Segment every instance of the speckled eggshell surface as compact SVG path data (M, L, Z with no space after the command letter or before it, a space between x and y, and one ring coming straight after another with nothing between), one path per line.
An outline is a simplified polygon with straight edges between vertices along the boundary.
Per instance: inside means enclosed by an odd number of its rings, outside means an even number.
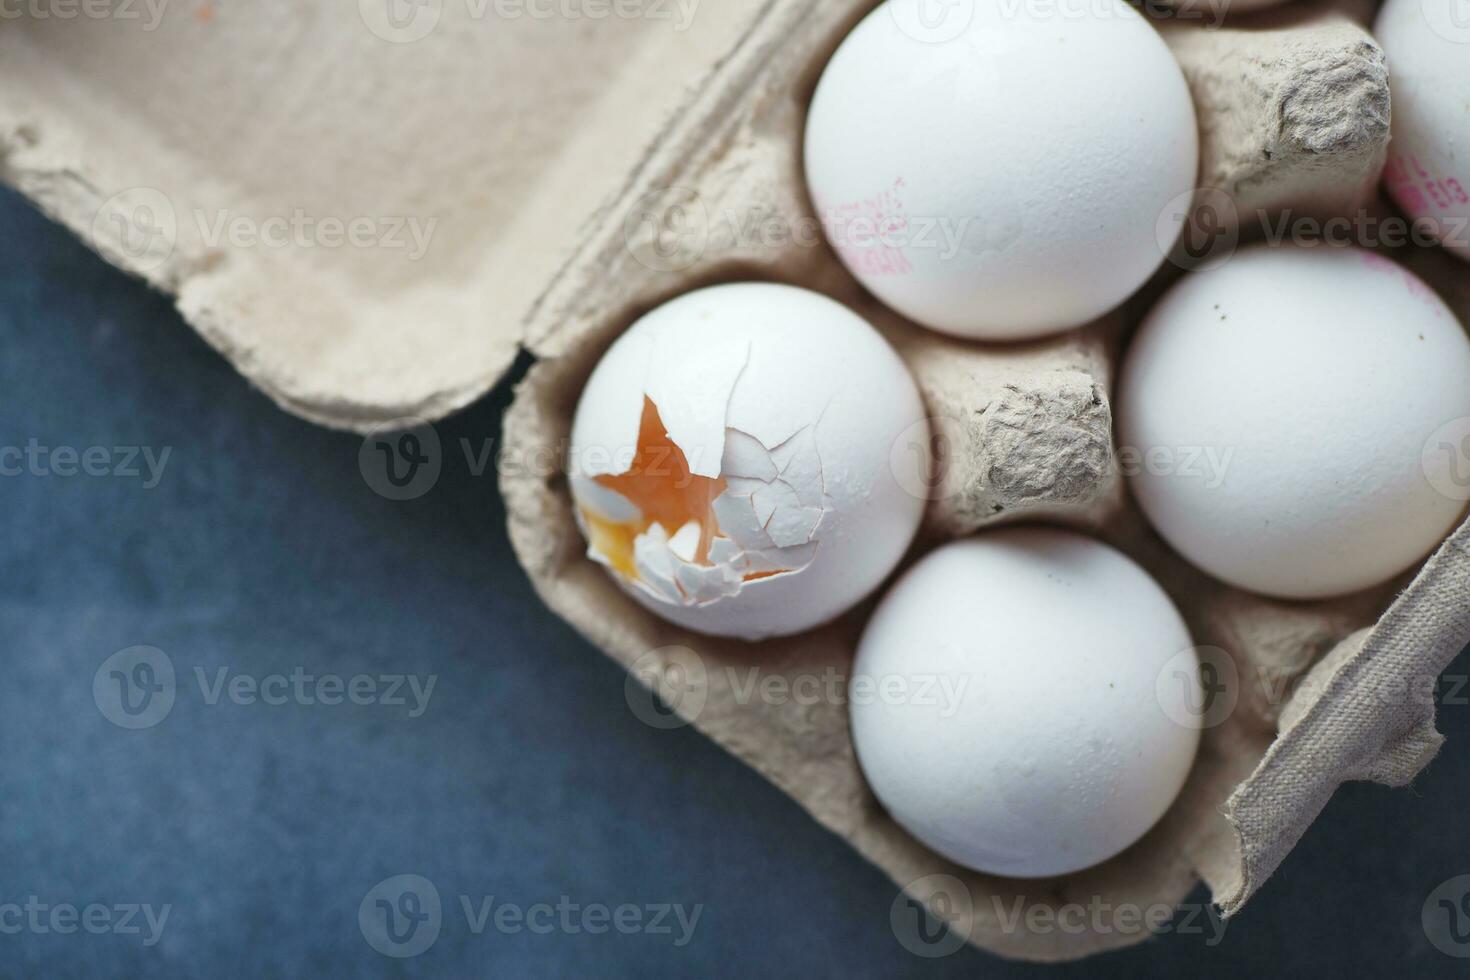
M1102 862L1140 838L1166 811L1187 778L1198 743L1198 661L1183 619L1160 587L1135 562L1109 546L1073 532L1037 526L987 532L940 548L909 569L880 602L860 642L849 692L852 730L859 761L872 789L896 821L932 849L963 866L1010 877L1061 875Z
M807 184L830 243L856 278L888 306L923 325L961 336L1003 341L1033 337L1087 323L1123 301L1160 265L1171 242L1160 242L1156 226L1167 205L1194 187L1198 156L1195 114L1183 73L1154 28L1123 0L1099 0L1088 4L986 3L931 4L926 0L889 0L860 23L833 55L815 91L804 136Z
M1158 303L1139 330L1126 356L1116 396L1120 457L1141 508L1162 536L1195 565L1232 585L1283 598L1316 598L1346 593L1374 585L1411 566L1448 534L1464 509L1468 486L1463 441L1470 433L1470 342L1452 312L1421 280L1388 259L1358 249L1259 246L1239 253L1222 267L1183 279Z
M636 321L606 352L585 386L574 417L569 461L573 496L579 508L608 520L638 523L638 507L597 483L597 478L629 470L645 397L655 405L669 436L698 478L725 480L726 488L712 504L718 527L707 561L692 561L675 528L650 527L637 537L635 576L609 571L641 603L668 620L701 632L749 639L800 632L841 614L872 591L892 571L917 531L924 504L922 488L901 478L929 466L928 424L916 385L899 356L871 325L841 304L812 291L769 283L737 283L701 289L669 301ZM895 448L911 457L912 471L890 463ZM606 556L591 546L588 556L607 565Z
M1463 0L1388 0L1379 15L1373 31L1388 56L1392 102L1392 141L1384 178L1386 188L1410 216L1431 220L1433 232L1455 256L1470 262L1470 17L1466 16Z

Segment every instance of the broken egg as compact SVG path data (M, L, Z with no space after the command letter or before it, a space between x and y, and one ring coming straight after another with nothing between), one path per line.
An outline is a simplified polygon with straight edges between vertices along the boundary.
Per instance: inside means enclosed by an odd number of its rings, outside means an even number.
M1116 401L1120 461L1143 513L1172 547L1204 571L1237 587L1281 598L1312 599L1344 594L1378 584L1417 563L1456 526L1465 507L1466 432L1470 432L1470 340L1450 309L1423 281L1389 259L1355 248L1258 245L1235 254L1224 266L1185 277L1155 305L1133 339L1122 366Z
M1199 144L1193 105L1181 68L1153 26L1124 0L1077 3L934 3L929 0L888 0L860 22L832 56L813 95L805 131L805 174L826 238L857 280L892 309L928 327L969 338L1004 341L1031 338L1084 324L1106 313L1138 289L1162 263L1171 243L1159 240L1157 224L1169 205L1194 188Z
M1383 178L1386 189L1411 217L1419 220L1454 256L1470 262L1470 23L1463 0L1387 0L1373 29L1389 60L1392 107L1392 139Z
M848 690L853 739L859 763L874 793L895 820L929 848L968 868L1012 878L1067 874L1106 860L1136 841L1168 810L1191 770L1203 719L1198 657L1183 619L1161 587L1134 561L1111 547L1071 531L1023 526L988 532L938 548L905 572L879 603L860 641Z
M701 289L668 302L640 318L609 348L585 385L574 416L569 463L571 493L590 555L642 604L666 619L699 632L750 639L800 632L838 616L880 585L907 549L919 525L924 501L903 488L889 463L893 446L902 439L927 467L930 449L922 400L904 363L875 329L845 306L812 291L769 283L738 283Z

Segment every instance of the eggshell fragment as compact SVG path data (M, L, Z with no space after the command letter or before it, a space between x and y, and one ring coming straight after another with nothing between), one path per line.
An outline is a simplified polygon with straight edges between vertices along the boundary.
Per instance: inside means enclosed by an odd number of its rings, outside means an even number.
M1006 3L931 4L930 0L888 0L859 24L832 56L813 97L804 136L807 184L829 240L854 277L889 306L924 325L961 336L998 340L1030 338L1080 325L1099 317L1135 291L1160 266L1171 243L1159 241L1156 225L1169 202L1193 189L1198 161L1196 122L1188 86L1168 47L1143 17L1123 0L1101 0L1084 4Z
M966 867L1003 876L1034 877L1068 873L1104 861L1140 838L1168 808L1187 778L1198 743L1200 691L1197 660L1186 625L1162 589L1133 561L1111 547L1069 531L1026 527L986 532L935 550L904 574L880 602L860 642L849 691L852 731L858 758L871 788L896 821L930 848Z
M816 293L780 284L740 283L698 290L667 303L641 318L608 350L585 386L573 424L569 481L592 559L605 565L638 601L673 622L707 633L751 639L801 631L831 619L859 601L888 575L913 538L924 501L903 488L889 465L892 444L928 426L917 388L900 358L872 327L845 307Z
M1137 500L1154 527L1188 560L1231 585L1283 598L1321 598L1366 588L1407 569L1447 535L1465 509L1464 437L1470 434L1470 341L1448 307L1408 269L1359 249L1262 246L1241 252L1223 267L1184 279L1160 301L1141 327L1125 359L1116 400L1121 461Z

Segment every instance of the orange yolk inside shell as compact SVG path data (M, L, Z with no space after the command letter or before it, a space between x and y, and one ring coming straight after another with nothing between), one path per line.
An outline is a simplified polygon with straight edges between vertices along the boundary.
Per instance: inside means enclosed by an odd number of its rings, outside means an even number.
M692 520L698 522L701 531L693 562L709 566L709 551L718 527L712 504L727 487L723 477L709 478L693 474L683 452L669 437L654 403L645 396L635 457L630 468L622 474L595 476L594 481L628 500L641 510L641 518L634 522L613 522L581 508L591 545L618 572L629 578L638 578L634 555L634 541L656 522L672 535ZM779 570L746 573L742 579L750 581L780 574Z
M656 522L672 535L693 519L702 529L693 560L699 564L709 564L709 551L717 526L711 503L726 489L725 479L693 475L683 452L669 437L654 403L645 396L635 457L630 468L624 474L595 476L597 483L619 494L639 508L643 516L635 523L614 523L582 509L593 547L620 573L636 578L633 550L634 540Z

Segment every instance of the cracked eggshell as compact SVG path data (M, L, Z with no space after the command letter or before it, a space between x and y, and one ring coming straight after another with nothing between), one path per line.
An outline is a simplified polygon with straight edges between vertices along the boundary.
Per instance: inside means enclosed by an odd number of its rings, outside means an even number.
M584 531L588 530L583 508L599 517L623 521L640 506L595 481L631 470L646 396L695 477L725 481L709 510L718 526L703 561L689 561L693 530L652 525L635 536L634 575L624 574L593 544L588 550L638 602L672 622L700 632L751 639L799 632L834 618L868 595L890 573L911 542L922 516L923 500L903 488L890 466L890 450L901 436L927 456L928 440L913 437L924 428L925 410L908 368L881 335L856 313L820 294L782 284L739 283L701 289L668 302L640 318L608 350L585 385L574 417L569 460L572 493Z
M1392 142L1383 180L1388 191L1412 218L1431 220L1435 235L1454 256L1470 262L1470 21L1463 15L1463 0L1387 0L1373 29L1389 60L1392 104Z
M1161 264L1171 243L1160 240L1155 226L1169 203L1194 188L1199 144L1193 105L1182 71L1156 30L1124 0L1100 0L1080 9L1041 4L954 3L936 16L924 0L889 0L860 23L830 59L813 97L804 136L807 185L830 242L852 274L887 305L922 324L954 335L991 340L1022 340L1081 325L1100 316L1134 293Z
M1023 526L990 532L940 547L908 570L881 600L860 641L849 689L852 734L860 765L873 791L896 821L931 849L968 868L1009 877L1057 876L1097 864L1134 843L1167 811L1188 776L1199 740L1197 656L1181 616L1159 585L1127 555L1075 532Z
M1120 456L1140 508L1163 537L1193 564L1231 585L1276 597L1308 600L1353 592L1383 581L1415 564L1453 529L1464 509L1461 439L1470 428L1470 341L1450 309L1427 285L1398 264L1358 248L1258 246L1241 252L1219 269L1187 276L1159 301L1133 339L1121 371L1116 401Z

